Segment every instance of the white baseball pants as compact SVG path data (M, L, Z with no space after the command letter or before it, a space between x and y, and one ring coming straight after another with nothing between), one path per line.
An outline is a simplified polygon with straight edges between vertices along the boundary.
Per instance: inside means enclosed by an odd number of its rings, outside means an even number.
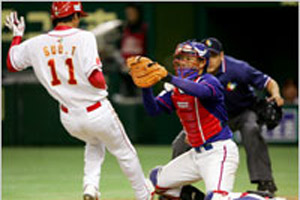
M206 188L206 192L214 190L218 190L231 191L233 188L235 177L235 173L237 169L239 161L239 155L237 145L230 139L227 140L219 141L212 143L213 149L207 150L201 147L201 152L196 152L194 148L183 154L171 161L160 170L157 177L157 189L166 192L163 194L175 197L180 197L181 186L193 183L197 181L203 180Z
M145 200L150 196L150 192L147 188L144 175L135 149L132 145L125 132L123 126L109 101L106 99L101 101L101 107L98 108L90 112L87 112L86 108L76 109L68 109L68 113L61 110L60 115L62 124L71 135L86 142L84 160L85 163L84 168L84 173L83 186L92 185L98 188L100 178L101 166L105 156L105 147L116 157L122 170L129 180L134 191L137 200Z

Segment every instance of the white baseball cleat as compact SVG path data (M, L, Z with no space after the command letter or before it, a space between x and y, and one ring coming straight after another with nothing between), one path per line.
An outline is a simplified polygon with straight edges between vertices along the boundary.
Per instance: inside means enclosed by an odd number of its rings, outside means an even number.
M84 188L83 199L84 200L99 200L99 193L96 187L92 185L88 185Z

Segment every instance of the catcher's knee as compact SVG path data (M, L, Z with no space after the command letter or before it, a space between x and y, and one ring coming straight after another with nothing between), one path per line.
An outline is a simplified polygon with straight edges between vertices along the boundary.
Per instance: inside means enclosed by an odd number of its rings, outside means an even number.
M149 178L155 188L157 185L157 178L159 173L162 168L162 166L158 166L154 168L150 171L149 176Z
M180 200L180 197L176 197L169 195L165 194L170 188L164 188L157 185L158 180L158 176L162 167L163 166L157 166L150 171L149 178L153 185L155 189L155 194L159 195L159 200Z

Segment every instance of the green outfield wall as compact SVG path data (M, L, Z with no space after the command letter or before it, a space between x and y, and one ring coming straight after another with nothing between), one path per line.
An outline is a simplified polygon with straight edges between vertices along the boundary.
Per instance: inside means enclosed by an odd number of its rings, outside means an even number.
M2 87L2 104L4 109L2 109L2 141L3 145L73 145L82 144L80 141L70 136L64 129L59 120L59 108L58 103L54 101L41 85L31 84L22 85L17 84ZM148 116L141 103L131 104L116 103L112 101L115 108L130 138L134 143L145 144L171 144L172 140L174 139L181 129L180 123L175 113L171 114L163 114L157 117ZM298 106L286 106L284 110L284 115L281 124L272 131L268 131L264 130L263 135L269 143L297 143L298 139ZM240 141L239 135L235 133L235 140Z

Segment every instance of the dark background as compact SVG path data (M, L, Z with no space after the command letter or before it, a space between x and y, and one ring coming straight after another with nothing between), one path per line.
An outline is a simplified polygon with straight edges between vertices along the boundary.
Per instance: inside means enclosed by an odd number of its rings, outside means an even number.
M274 78L281 86L287 78L291 78L298 82L298 36L298 2L286 3L275 2L267 3L261 3L255 2L249 3L206 3L197 2L189 3L139 3L144 9L143 17L149 27L148 36L148 56L165 65L172 72L172 56L174 49L179 42L194 38L200 40L205 37L212 36L217 37L223 44L226 54L249 62L251 65ZM2 137L3 145L51 145L78 144L82 143L67 134L59 122L58 105L39 84L19 82L8 82L4 80L13 75L7 73L5 60L10 42L2 39ZM175 114L171 115L166 114L156 118L147 117L142 104L124 105L112 101L130 137L134 143L148 143L169 144L181 128L178 120ZM20 14L26 17L29 12L44 11L49 11L52 3L28 3L18 2L12 3L2 2L2 11L10 9L17 10ZM123 10L127 3L110 3L84 2L84 11L91 12L101 8L106 12L115 13L117 18L124 19L124 14ZM31 31L43 32L42 25L38 23L26 23L26 32ZM107 74L108 82L112 85L119 80L111 74ZM32 73L30 69L19 73L26 75ZM114 93L116 88L110 87L110 98ZM2 33L8 33L7 29L2 26ZM162 88L158 85L154 90L158 91ZM2 20L6 19L2 15ZM86 28L88 24L83 24Z

